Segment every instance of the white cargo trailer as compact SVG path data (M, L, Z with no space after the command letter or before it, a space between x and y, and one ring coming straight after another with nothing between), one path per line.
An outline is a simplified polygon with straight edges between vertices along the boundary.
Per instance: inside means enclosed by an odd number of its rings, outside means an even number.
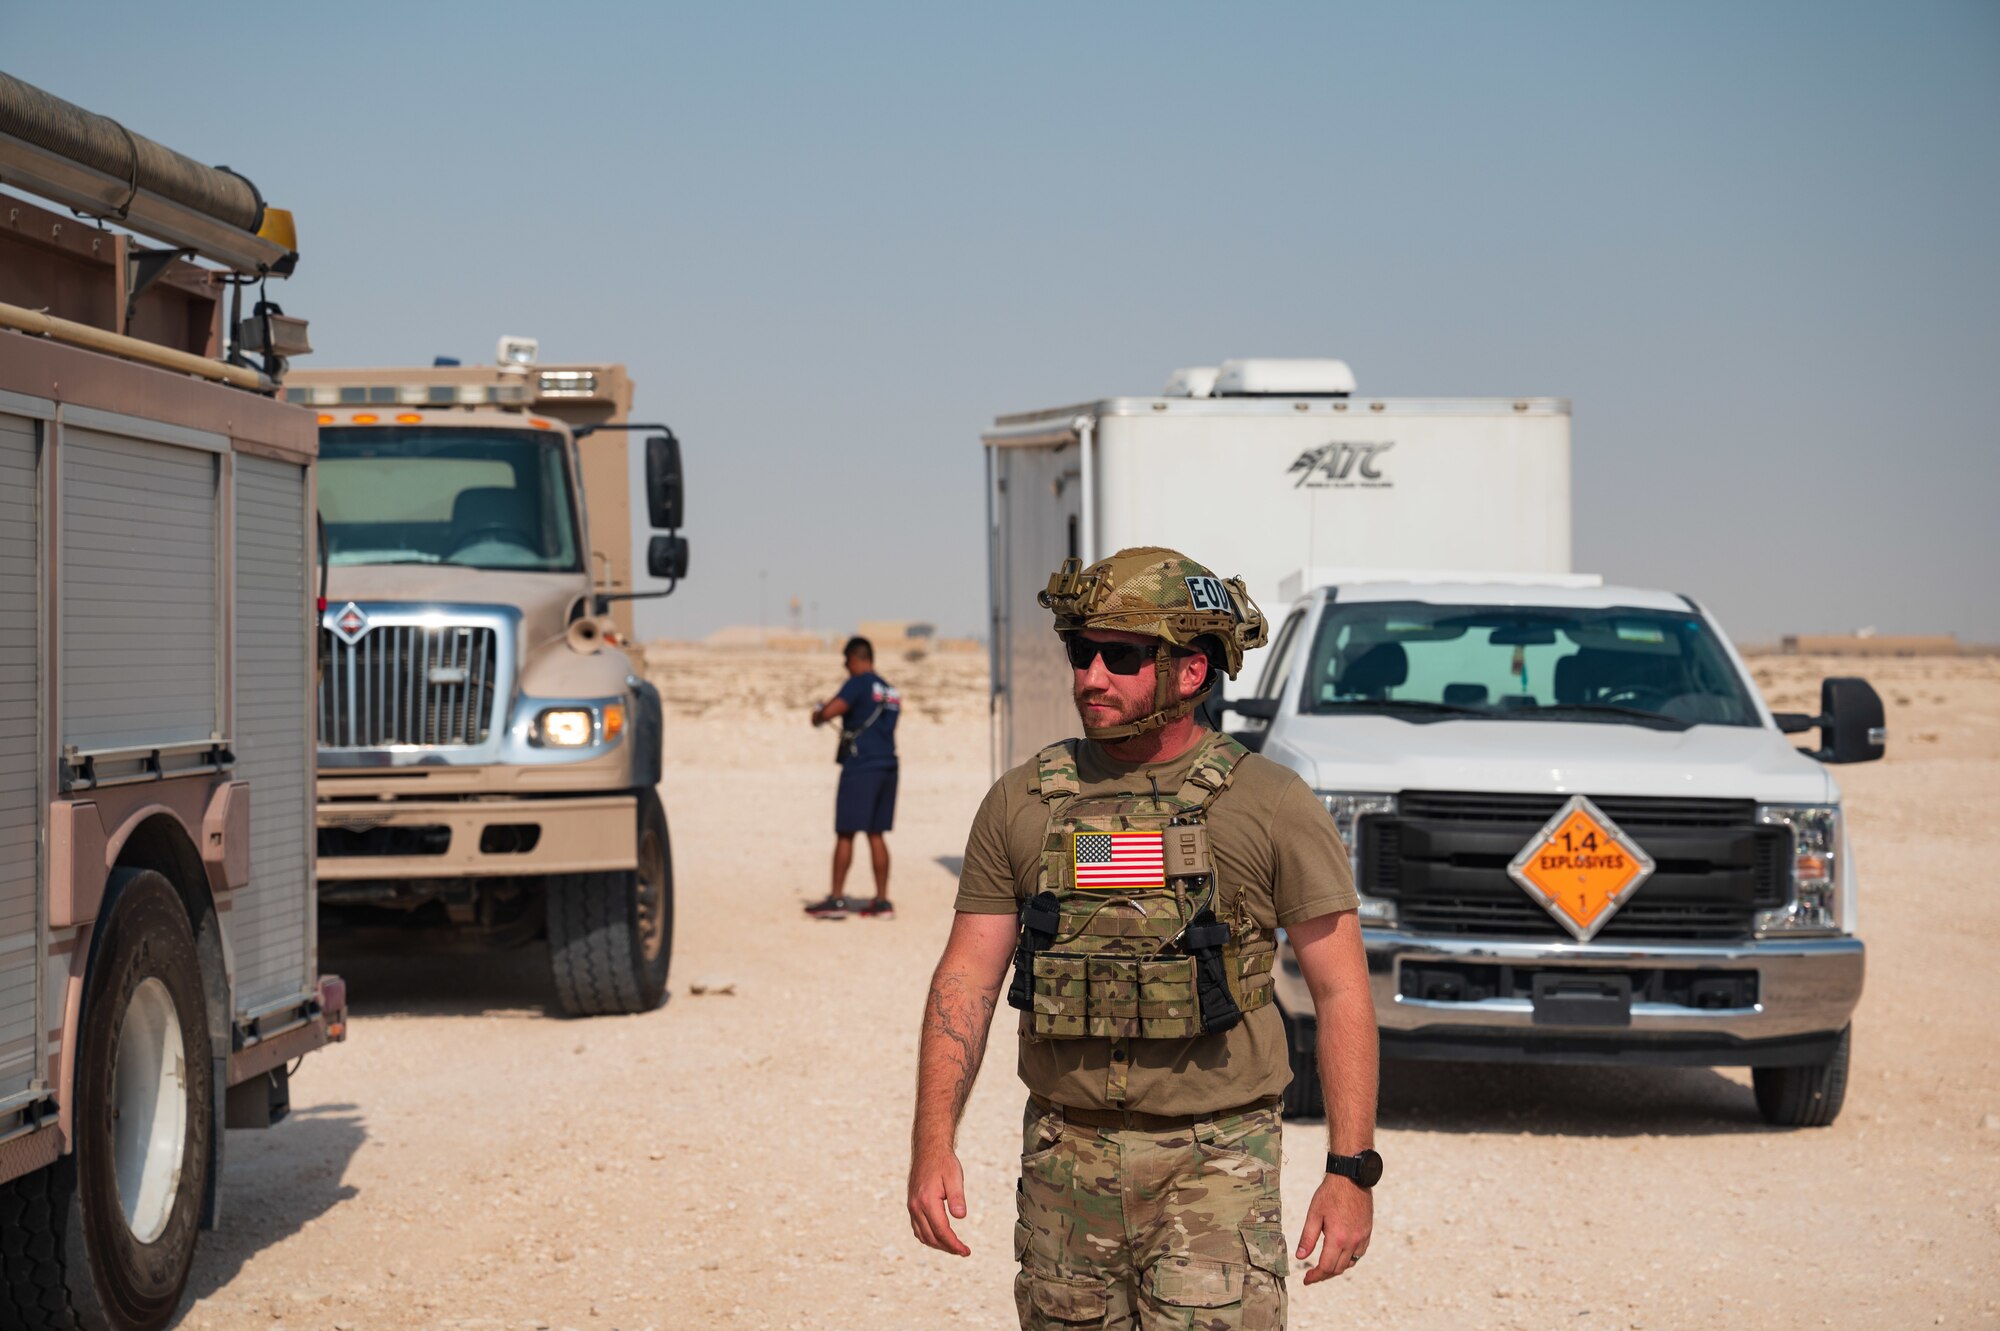
M1023 761L1051 740L1078 733L1066 666L1037 596L1063 558L1093 560L1125 547L1156 544L1177 547L1226 576L1240 576L1269 615L1299 592L1300 570L1358 568L1402 574L1487 571L1553 574L1570 571L1570 404L1559 398L1379 398L1360 395L1345 364L1326 360L1245 360L1176 373L1158 397L1119 397L999 418L982 437L986 448L995 763L1002 768ZM1253 653L1233 696L1259 675L1263 650Z

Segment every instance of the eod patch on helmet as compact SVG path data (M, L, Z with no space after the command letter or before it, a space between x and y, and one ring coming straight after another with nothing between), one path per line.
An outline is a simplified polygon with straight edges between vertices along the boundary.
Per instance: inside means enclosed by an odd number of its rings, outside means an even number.
M1226 611L1234 615L1235 609L1223 581L1211 575L1192 575L1185 578L1193 607L1198 610Z
M1156 638L1154 710L1139 720L1112 727L1085 727L1086 735L1095 740L1112 740L1148 732L1190 713L1210 691L1212 680L1189 699L1174 697L1171 666L1174 649L1201 651L1212 641L1229 678L1239 674L1245 653L1266 643L1266 623L1240 578L1221 579L1205 566L1165 546L1124 549L1085 568L1078 559L1067 560L1038 597L1038 603L1054 612L1056 633L1065 636L1086 629L1114 630Z

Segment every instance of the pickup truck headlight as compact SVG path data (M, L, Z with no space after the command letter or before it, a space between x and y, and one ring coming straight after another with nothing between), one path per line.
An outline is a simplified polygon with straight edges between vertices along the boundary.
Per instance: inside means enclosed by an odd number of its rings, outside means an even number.
M1838 856L1841 842L1841 813L1838 805L1764 805L1757 808L1758 823L1788 828L1792 835L1790 902L1785 906L1756 913L1755 928L1760 936L1792 932L1835 933L1842 930Z
M1368 815L1396 813L1396 795L1386 793L1322 792L1317 793L1334 822L1336 830L1348 851L1353 878L1360 897L1359 918L1365 924L1392 926L1397 922L1395 902L1361 893L1361 861L1358 831L1360 820Z

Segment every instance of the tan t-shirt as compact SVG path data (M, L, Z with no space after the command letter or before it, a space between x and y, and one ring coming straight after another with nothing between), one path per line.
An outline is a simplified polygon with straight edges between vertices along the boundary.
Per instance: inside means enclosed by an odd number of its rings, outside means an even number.
M1124 1109L1167 1115L1212 1113L1281 1093L1290 1077L1282 1019L1273 1004L1250 1012L1230 1031L1178 1040L1020 1037L1019 1072L1030 1091L1073 1108L1104 1108L1114 1043L1125 1045L1130 1066ZM1215 800L1208 814L1209 843L1223 894L1242 892L1252 918L1266 931L1357 906L1349 858L1324 807L1296 773L1253 753L1236 766L1231 786ZM969 833L955 906L961 913L1010 914L1036 892L1049 811L1036 790L1038 767L1032 760L1003 775L984 799ZM1079 747L1078 770L1083 796L1150 791L1149 774L1163 791L1178 790L1200 746L1169 762L1135 766L1116 763L1093 741Z

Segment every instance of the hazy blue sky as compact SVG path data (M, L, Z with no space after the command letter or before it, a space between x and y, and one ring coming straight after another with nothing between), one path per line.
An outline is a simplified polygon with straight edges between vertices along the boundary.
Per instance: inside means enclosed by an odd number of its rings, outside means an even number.
M979 431L996 413L1158 388L1169 368L1243 355L1343 355L1369 394L1550 394L1574 398L1577 566L1702 596L1741 638L1865 625L2000 641L2000 3L890 6L347 3L337 5L0 5L0 67L197 157L238 167L299 218L304 260L282 301L311 320L320 365L487 358L500 332L535 334L549 360L622 359L633 368L645 417L671 420L688 445L695 576L641 624L679 637L758 618L758 570L768 569L771 618L795 592L834 628L873 616L932 616L948 631L975 632L985 612Z

